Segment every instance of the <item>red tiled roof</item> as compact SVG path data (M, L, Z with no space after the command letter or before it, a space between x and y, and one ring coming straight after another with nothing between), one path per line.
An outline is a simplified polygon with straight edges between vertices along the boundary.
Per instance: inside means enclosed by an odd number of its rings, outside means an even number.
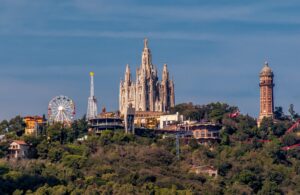
M27 145L27 143L25 141L21 140L14 140L12 143L14 142L20 145Z
M39 116L25 116L24 119L43 119L43 117Z

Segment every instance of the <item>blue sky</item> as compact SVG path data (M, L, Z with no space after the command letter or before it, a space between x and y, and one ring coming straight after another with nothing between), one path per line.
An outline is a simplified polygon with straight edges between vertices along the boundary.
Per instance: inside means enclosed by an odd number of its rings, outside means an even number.
M16 115L40 115L47 112L48 101L55 96L62 94L70 97L75 101L77 109L77 117L81 117L86 111L89 86L89 71L95 71L95 87L100 109L103 105L109 110L117 110L119 82L124 73L126 63L130 64L132 71L140 64L144 37L148 37L153 56L153 62L161 70L163 64L167 63L171 74L175 78L176 103L191 102L202 104L217 101L226 102L240 107L241 111L257 117L259 108L258 74L266 59L275 73L275 105L284 107L285 112L290 102L294 104L297 111L300 112L300 92L297 88L300 84L299 74L300 70L300 2L295 0L284 1L274 0L230 1L196 0L192 1L164 0L141 1L135 0L123 1L95 0L76 0L72 1L56 0L41 1L27 0L0 0L0 119L7 119Z

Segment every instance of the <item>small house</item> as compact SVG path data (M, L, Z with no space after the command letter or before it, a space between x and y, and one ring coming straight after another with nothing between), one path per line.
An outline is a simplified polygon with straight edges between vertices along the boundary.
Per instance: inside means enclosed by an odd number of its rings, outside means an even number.
M9 157L12 158L26 158L28 156L29 146L25 141L21 140L15 140L10 144L9 151Z

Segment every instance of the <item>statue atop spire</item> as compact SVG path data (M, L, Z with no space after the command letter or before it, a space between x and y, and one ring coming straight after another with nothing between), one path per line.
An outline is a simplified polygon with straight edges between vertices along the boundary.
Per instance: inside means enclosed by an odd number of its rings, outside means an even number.
M270 66L268 64L268 61L265 61L264 65L266 66Z
M144 48L142 54L142 69L146 70L149 74L150 73L152 68L153 68L152 65L152 57L150 49L148 47L148 40L146 37L144 40Z
M144 40L144 48L148 48L148 39L146 37Z

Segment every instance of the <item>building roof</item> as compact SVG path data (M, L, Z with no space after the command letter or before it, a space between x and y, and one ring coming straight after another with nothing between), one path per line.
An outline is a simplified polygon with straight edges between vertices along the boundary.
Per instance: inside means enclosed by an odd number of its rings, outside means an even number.
M3 140L5 137L5 135L0 135L0 140Z
M43 120L43 117L39 116L25 116L24 119L26 121L32 120L35 121L39 120Z
M28 145L25 141L21 140L15 140L11 143L16 143L20 145Z
M152 111L136 111L135 113L135 117L159 117L164 114L164 112Z
M265 62L264 66L261 71L260 74L262 76L273 76L273 73L271 68L269 67L268 62Z
M103 112L99 114L98 115L96 118L119 118L118 114L114 112L105 112L107 111Z
M217 169L210 165L205 165L201 166L194 166L191 168L196 169L203 171L207 171L209 170L213 171L217 171Z

